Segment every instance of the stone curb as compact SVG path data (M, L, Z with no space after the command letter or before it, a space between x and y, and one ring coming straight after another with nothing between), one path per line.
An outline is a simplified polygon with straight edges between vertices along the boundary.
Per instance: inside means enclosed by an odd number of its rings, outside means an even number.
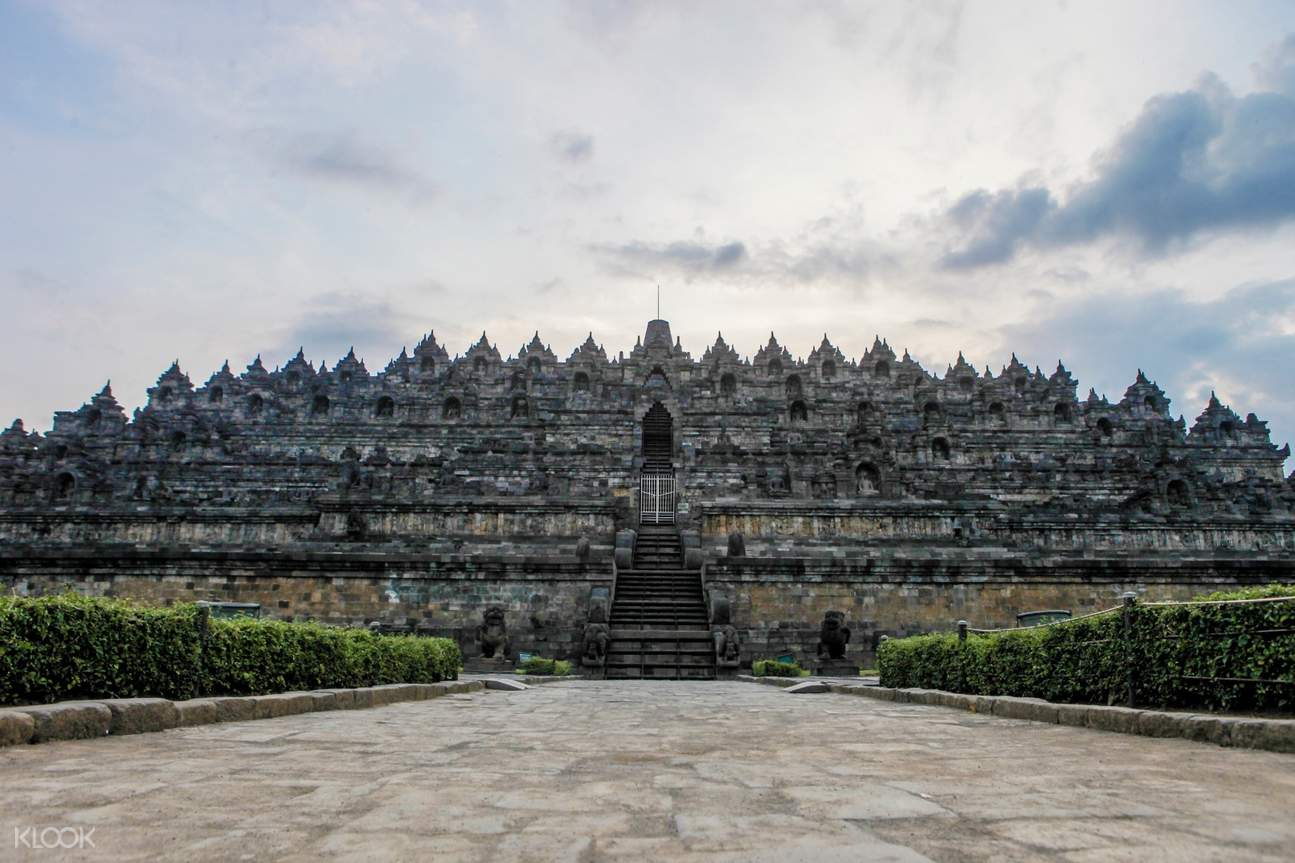
M749 682L786 688L801 682L812 679L812 678L771 677L765 676L737 675L735 679L744 682Z
M1243 718L1097 705L1051 703L1043 699L1005 696L983 696L924 689L899 689L871 685L832 683L831 692L894 702L949 707L987 715L1153 737L1178 738L1232 747L1295 753L1295 719ZM785 687L798 682L793 678L771 678L739 676L738 680Z
M482 681L447 681L433 684L395 684L353 689L337 689L252 696L225 696L178 701L156 698L117 699L58 703L0 709L0 747L28 743L141 733L224 722L271 718L331 710L364 708L485 690Z

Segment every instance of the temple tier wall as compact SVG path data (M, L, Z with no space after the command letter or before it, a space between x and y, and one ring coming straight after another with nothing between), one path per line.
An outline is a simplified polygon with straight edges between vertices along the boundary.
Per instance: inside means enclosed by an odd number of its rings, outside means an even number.
M976 628L1007 628L1016 626L1018 612L1065 608L1076 615L1115 607L1125 591L1133 591L1143 600L1186 600L1205 593L1251 585L1295 581L1295 562L1283 557L1268 559L1177 556L1172 560L1150 561L1134 557L1082 558L1001 553L978 557L862 557L846 559L721 558L707 564L705 574L707 590L730 598L735 625L743 638L743 660L790 654L811 665L821 623L827 610L842 611L853 634L848 655L863 664L872 663L879 636L899 637L935 631L953 631L963 618Z
M475 632L485 610L497 605L505 610L511 649L562 657L577 657L592 588L612 585L611 566L589 564L571 556L466 558L462 556L409 556L389 551L268 553L138 553L97 551L0 559L0 590L26 595L56 594L70 589L86 595L119 597L160 604L201 600L261 604L262 616L454 638L468 657L479 654Z
M606 558L588 561L554 553L537 557L410 554L370 547L350 550L273 552L158 552L94 549L0 557L0 589L31 595L68 590L164 603L205 600L261 603L266 616L448 636L457 639L468 657L478 654L474 631L487 607L503 607L513 649L576 659L588 612L591 588L613 586L613 570ZM702 575L707 590L730 598L745 660L787 654L811 660L825 611L843 611L853 634L849 656L863 664L871 662L877 638L951 629L959 618L985 628L1012 626L1021 611L1061 608L1080 614L1116 605L1127 589L1147 600L1186 599L1210 591L1295 579L1295 563L1288 557L1174 555L1156 562L1137 556L1090 557L983 551L974 555L858 553L836 558L712 558Z

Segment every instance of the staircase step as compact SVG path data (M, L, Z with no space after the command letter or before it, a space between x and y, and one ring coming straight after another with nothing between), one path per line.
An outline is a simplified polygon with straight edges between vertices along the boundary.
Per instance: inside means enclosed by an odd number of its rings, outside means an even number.
M699 652L691 654L677 654L658 651L644 653L640 652L635 652L608 654L608 662L614 661L624 664L685 664L691 667L698 664L707 665L713 664L713 652Z

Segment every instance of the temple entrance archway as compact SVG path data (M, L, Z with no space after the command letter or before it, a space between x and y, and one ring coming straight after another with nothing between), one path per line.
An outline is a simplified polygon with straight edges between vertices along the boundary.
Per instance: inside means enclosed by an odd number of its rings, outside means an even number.
M647 525L673 524L675 519L676 493L673 458L673 420L671 414L660 402L655 402L643 418L641 428L641 449L643 458L639 481L640 524Z

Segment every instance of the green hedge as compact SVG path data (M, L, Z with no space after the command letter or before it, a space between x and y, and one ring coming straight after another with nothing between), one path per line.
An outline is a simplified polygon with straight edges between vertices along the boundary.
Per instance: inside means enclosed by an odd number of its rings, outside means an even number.
M1129 668L1133 669L1135 704L1145 706L1290 712L1295 709L1295 632L1295 601L1222 604L1134 605L1130 633L1126 637L1122 613L1118 612L1047 626L970 636L962 643L955 634L937 634L887 640L877 650L882 686L927 688L975 694L1038 697L1057 702L1112 704L1126 702ZM1211 600L1295 596L1295 586L1274 586L1211 596ZM1243 681L1268 680L1276 683L1200 681L1189 678L1235 678Z
M203 656L208 692L247 694L400 683L434 682L455 678L462 661L459 648L452 640L404 635L376 635L366 630L329 627L317 624L240 619L210 620L210 634Z
M197 607L189 603L166 608L142 606L119 600L83 597L72 593L46 597L0 597L0 704L45 703L60 700L148 696L183 699L207 695L233 695L404 682L432 682L456 678L462 657L455 642L445 639L373 634L365 630L247 619L209 620L204 633Z

